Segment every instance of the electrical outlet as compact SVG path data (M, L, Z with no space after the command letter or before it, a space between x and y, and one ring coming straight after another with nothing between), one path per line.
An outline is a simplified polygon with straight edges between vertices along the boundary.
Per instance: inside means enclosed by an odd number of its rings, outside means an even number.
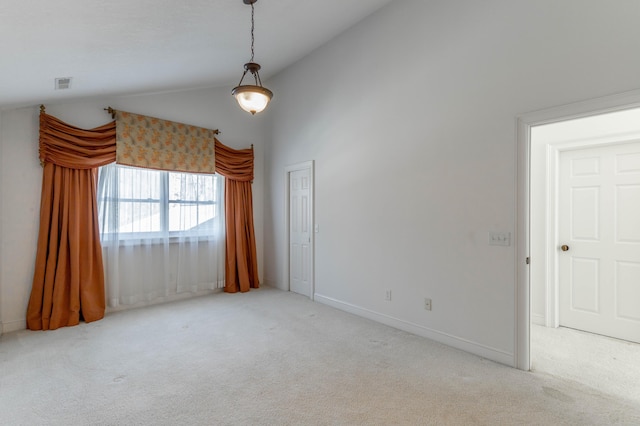
M424 301L424 309L430 311L432 310L432 300L429 298L425 298Z
M387 301L391 301L392 299L392 294L391 290L386 290L385 299Z

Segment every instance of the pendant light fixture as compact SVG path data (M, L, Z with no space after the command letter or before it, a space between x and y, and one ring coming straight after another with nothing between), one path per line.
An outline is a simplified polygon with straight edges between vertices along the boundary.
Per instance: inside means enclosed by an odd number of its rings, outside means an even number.
M254 62L254 4L258 0L243 0L244 4L251 5L251 60L244 65L244 72L238 86L232 90L232 94L236 99L240 107L253 115L264 110L267 106L273 96L272 92L263 86L259 75L260 65ZM255 85L246 84L242 84L247 72L250 72L254 79Z

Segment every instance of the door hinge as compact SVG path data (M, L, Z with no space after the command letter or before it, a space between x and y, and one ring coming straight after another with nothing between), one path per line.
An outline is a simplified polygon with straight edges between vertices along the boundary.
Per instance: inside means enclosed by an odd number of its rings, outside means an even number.
M530 263L530 257L527 257L525 261L528 266Z

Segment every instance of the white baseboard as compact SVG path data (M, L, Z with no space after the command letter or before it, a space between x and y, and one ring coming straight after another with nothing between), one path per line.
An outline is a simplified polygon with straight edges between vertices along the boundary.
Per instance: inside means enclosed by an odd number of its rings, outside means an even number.
M273 280L265 279L262 283L266 286L277 289L288 291L288 289L285 290L285 289L281 287L277 281Z
M407 321L396 318L329 297L316 293L315 296L315 301L395 328L430 339L443 344L474 354L493 361L510 366L515 367L515 358L514 354L480 344L445 333L441 332Z
M0 334L8 333L16 331L25 330L27 327L26 323L26 319L22 319L24 320L6 321L1 323L1 332Z
M265 279L260 282L268 287L277 288L277 282L273 280Z

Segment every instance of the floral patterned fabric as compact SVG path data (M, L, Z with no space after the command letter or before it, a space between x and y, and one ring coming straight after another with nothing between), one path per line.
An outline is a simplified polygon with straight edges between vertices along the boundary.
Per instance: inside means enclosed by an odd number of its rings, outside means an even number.
M163 170L168 170L193 173L215 173L215 136L218 131L160 119L116 110L116 162L123 165Z

